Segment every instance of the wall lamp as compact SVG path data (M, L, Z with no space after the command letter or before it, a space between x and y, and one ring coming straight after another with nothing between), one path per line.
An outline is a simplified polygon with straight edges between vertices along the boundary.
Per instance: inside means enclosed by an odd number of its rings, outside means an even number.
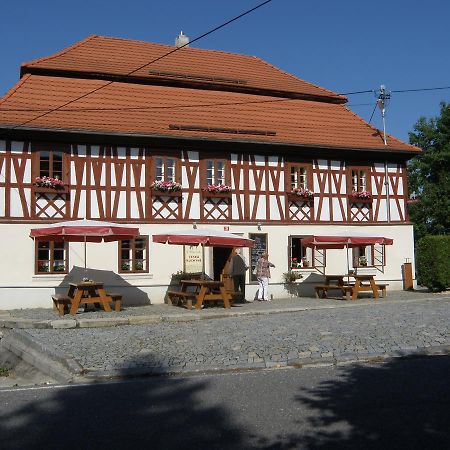
M257 224L257 228L260 232L261 230L261 226L262 228L261 222L258 222Z
M197 223L195 222L193 222L192 227L193 225L193 229L197 229Z

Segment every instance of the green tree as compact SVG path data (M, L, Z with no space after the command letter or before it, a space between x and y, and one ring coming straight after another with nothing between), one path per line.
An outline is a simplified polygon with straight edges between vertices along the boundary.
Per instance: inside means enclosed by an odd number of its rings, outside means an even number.
M420 202L410 204L410 218L414 222L415 236L416 240L428 235L450 234L450 104L441 103L440 116L427 120L422 116L414 126L414 132L409 133L410 143L421 148L423 152L409 161L408 184L410 193L415 193Z

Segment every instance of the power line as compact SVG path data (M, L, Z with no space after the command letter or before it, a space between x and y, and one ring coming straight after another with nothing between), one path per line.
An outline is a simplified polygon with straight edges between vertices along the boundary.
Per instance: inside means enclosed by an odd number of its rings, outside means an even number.
M390 92L397 93L413 92L426 91L441 90L450 89L450 86L447 86L443 87L425 88L413 89L397 90L393 90Z
M373 110L369 121L368 123L370 124L372 119L377 106L377 102L376 102Z
M87 93L63 104L44 113L13 127L13 128L17 128L27 124L33 121L45 116L81 99L86 97L114 83L116 81L111 81L99 87L94 89ZM267 0L254 7L220 25L196 38L190 42L195 42L208 35L220 29L246 15L267 4L273 0ZM130 75L141 69L150 65L162 59L186 46L187 44L183 44L185 45L176 48L164 55L130 72L125 76Z
M300 99L290 98L278 98L278 99L232 102L214 103L159 106L125 107L121 107L99 108L95 107L91 108L77 108L60 110L64 105L49 111L48 109L40 108L4 108L0 107L0 111L13 112L53 112L57 110L61 112L84 112L107 111L137 111L156 110L179 109L200 108L204 107L227 106L235 106L251 104L276 103L296 100ZM402 93L450 89L450 85L449 87L440 87L415 89L395 90L389 92ZM373 103L362 103L358 104L347 104L346 107L363 106L371 106ZM371 93L376 92L373 90L368 90L350 93L340 94L338 95L346 95L362 93ZM15 127L24 125L27 121L22 124ZM95 91L91 91L88 95ZM114 82L109 82L110 84Z
M155 59L149 63L143 65L129 73L126 75L130 75L140 70L145 67L150 65L160 60L181 49L201 39L235 21L252 12L268 3L269 3L273 0L267 0L251 9L218 26L187 43L170 51L167 53Z

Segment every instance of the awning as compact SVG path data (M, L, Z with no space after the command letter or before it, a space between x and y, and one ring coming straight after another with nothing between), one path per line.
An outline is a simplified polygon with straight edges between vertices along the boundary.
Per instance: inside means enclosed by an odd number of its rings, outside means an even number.
M385 237L357 235L345 235L341 236L337 235L325 236L316 236L314 235L301 239L301 245L308 247L313 247L326 249L352 247L377 244L382 245L393 245L393 239Z

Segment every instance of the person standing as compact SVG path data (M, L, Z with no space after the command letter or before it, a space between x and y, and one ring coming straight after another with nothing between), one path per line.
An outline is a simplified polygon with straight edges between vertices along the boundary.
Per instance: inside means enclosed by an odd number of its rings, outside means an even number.
M259 284L258 297L258 301L270 301L268 291L268 285L270 277L270 267L275 267L274 264L268 261L268 256L267 252L263 252L258 260L256 267L256 276Z
M232 276L234 287L234 292L241 292L242 301L246 302L245 295L245 280L246 272L249 268L246 262L245 258L242 254L242 250L237 248L235 255L231 259L229 271L231 278Z

